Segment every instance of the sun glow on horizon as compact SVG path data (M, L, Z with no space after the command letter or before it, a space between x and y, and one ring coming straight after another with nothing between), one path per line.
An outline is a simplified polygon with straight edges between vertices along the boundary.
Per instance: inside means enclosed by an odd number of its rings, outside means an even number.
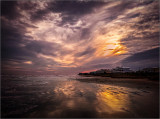
M32 64L32 61L26 61L23 63L28 64Z

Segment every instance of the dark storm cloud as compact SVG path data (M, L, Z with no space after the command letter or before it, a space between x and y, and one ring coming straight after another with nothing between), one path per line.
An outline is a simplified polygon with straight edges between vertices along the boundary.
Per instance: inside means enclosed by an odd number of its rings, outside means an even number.
M151 21L155 21L158 22L159 20L159 13L157 12L153 12L153 13L148 15L148 13L146 16L146 14L140 17L143 19L138 22L139 24L150 23Z
M133 62L142 61L148 59L157 59L158 61L159 54L158 56L159 52L159 48L156 48L142 52L134 54L131 56L130 56L123 60L123 62Z
M157 0L142 0L141 2L140 0L138 6L142 6L150 4L155 1Z
M37 4L30 1L25 1L24 3L20 5L20 8L23 10L28 10L26 11L30 10L28 11L35 9L35 7L39 6Z
M159 36L159 32L148 33L146 32L142 32L143 36L144 34L144 39L152 39L153 41L153 39L157 41L158 40ZM157 42L157 43L158 43L159 42Z
M57 62L55 62L51 59L41 58L35 58L31 60L34 62L35 68L37 67L41 67L45 68L48 64L57 64Z
M100 64L98 64L90 65L91 68L98 68L96 69L103 68L108 68L112 67L112 64L107 64L103 63L105 64L102 63Z
M140 24L149 23L152 21L153 21L158 23L159 21L159 8L158 1L153 1L156 3L152 5L153 6L149 8L151 9L148 11L149 12L145 14L141 14L141 19L138 23Z
M95 51L96 49L89 47L84 51L80 52L74 55L77 57L81 57L85 55L92 55Z
M7 18L12 20L18 18L20 16L21 16L18 11L17 6L17 1L1 1L1 16L5 16Z
M19 59L23 60L30 59L37 57L38 52L39 53L47 55L55 56L56 55L54 51L61 51L61 46L55 43L51 43L46 41L42 41L30 40L32 38L30 37L29 36L27 40L27 36L25 37L24 33L18 29L13 27L6 27L2 25L2 42L1 40L2 48L1 47L2 55L2 60L5 59L5 60L10 59ZM26 46L23 46L24 45Z
M90 37L90 34L91 32L89 28L83 28L81 31L81 38L84 39L85 39Z
M127 48L131 48L130 49L129 53L130 52L134 53L138 51L144 51L146 49L150 49L152 45L153 46L155 47L160 45L159 44L158 40L159 38L158 26L159 20L159 11L157 1L153 1L151 2L147 2L147 5L152 4L151 6L145 7L138 12L138 13L132 12L134 13L127 14L126 18L133 18L137 17L138 20L136 22L129 26L132 29L134 29L130 32L129 32L127 36L122 39L121 40L121 44L127 46ZM147 12L144 11L148 10L149 8L149 11ZM136 43L136 47L135 49L135 45ZM141 4L140 2L138 5Z
M126 11L129 9L131 9L137 6L135 5L137 4L136 1L126 0L128 1L120 1L122 2L114 6L107 9L106 10L109 14L110 12L110 16L105 18L104 21L105 19L108 23L108 20L111 21L115 19L120 15L121 15Z
M23 58L28 56L31 57L35 56L35 54L27 50L20 46L22 45L28 42L29 41L22 39L24 38L23 31L19 30L19 29L12 26L4 25L6 24L3 20L2 25L1 33L2 31L1 40L1 46L2 56L2 60L5 59L5 60L8 59L25 59Z
M61 46L58 44L45 41L30 41L30 43L29 43L24 47L27 49L33 52L40 53L47 55L56 56L55 52L53 51L60 50Z
M25 60L29 59L36 58L38 53L40 53L50 55L55 55L54 52L50 52L52 51L50 50L56 48L54 49L60 48L60 46L56 44L51 43L44 41L36 41L32 40L33 38L29 36L24 35L26 32L25 27L38 28L36 27L28 24L24 22L21 22L19 23L23 25L23 27L19 27L16 25L12 25L12 22L8 22L2 19L1 22L2 23L1 28L1 34L2 32L1 39L1 45L2 57L1 55L2 60L7 60L11 59L20 60Z
M30 1L27 1L23 2L19 2L19 8L24 11L28 13L30 15L30 19L33 23L34 22L45 19L46 18L45 15L50 12L48 8L46 8L48 7L41 9L39 4L37 3L40 1L34 2Z
M144 29L140 29L139 30L140 26L137 27L138 30L136 30L141 32L137 33L139 32L132 32L129 34L128 35L126 38L121 39L121 44L126 46L126 47L130 48L130 51L129 52L133 53L138 51L142 51L148 48L150 48L151 44L153 46L159 46L159 41L158 43L159 36L159 32L149 32L144 30L149 29L153 26L149 25L147 27L149 28L146 28L146 26L141 27ZM136 43L136 47L135 49L135 45Z
M126 17L131 18L135 18L140 16L140 13L131 13L126 15L128 16Z
M25 22L19 21L20 25L24 27L37 28L39 28L33 25L31 25Z
M23 42L23 39L22 41L24 31L23 29L19 29L17 28L13 25L12 24L12 23L7 21L3 19L1 19L1 24L2 22L1 26L1 30L2 36L1 35L2 40L1 38L2 43L2 47L6 45L17 45Z
M48 9L52 11L52 12L61 13L62 21L59 25L62 25L66 23L74 24L81 16L88 14L95 11L93 10L95 9L106 4L106 2L100 1L55 1L51 3L49 3L48 8Z
M51 3L49 3L49 9L54 12L65 14L70 15L81 16L92 12L94 8L99 7L105 4L103 3L105 2L99 1L55 1Z
M45 19L45 15L51 12L56 13L60 13L60 17L62 18L62 22L58 24L60 25L60 26L65 24L66 23L73 24L71 25L75 24L76 21L82 16L86 14L88 14L94 11L95 8L105 5L106 2L100 1L50 1L52 2L48 2L45 9L36 10L36 12L31 12L31 19L34 21ZM32 8L33 8L32 5L25 5L27 6L29 7L26 7L23 5L25 9Z
M154 33L150 32L144 32L146 31L139 33L140 34L144 35L142 36L144 37L136 36L135 34L135 36L131 34L125 38L123 39L121 39L121 43L127 45L127 44L127 43L132 41L133 43L134 40L138 40L141 41L141 39L143 43L144 42L148 40L153 40L154 38L155 42L159 43L157 41L157 40L159 36L159 32L152 32ZM129 45L135 45L133 44L128 44Z
M142 52L138 53L136 53L128 57L123 60L122 59L122 64L126 66L128 66L136 68L141 67L145 67L149 66L152 67L157 66L158 68L159 62L159 48L156 48Z
M36 21L45 19L45 15L50 12L49 11L48 9L43 9L45 10L37 10L37 11L32 13L31 18L31 20Z
M148 1L146 0L142 1L136 0L132 1L134 0L127 0L125 1L121 0L121 3L107 9L106 9L109 14L110 12L110 16L108 18L108 16L103 20L106 20L106 23L110 22L115 19L120 15L121 15L126 12L126 11L131 9L134 8L141 6L145 6L153 3L155 1L153 0L148 0ZM141 15L140 11L139 13L130 13L126 15L126 18L131 18L140 17ZM157 10L157 7L158 5L153 8L156 10ZM151 15L152 14L148 14L146 15ZM158 16L160 15L155 15ZM147 16L145 17L148 18Z
M30 69L35 69L37 70L39 68L43 69L49 64L57 64L57 63L50 59L42 58L41 56L39 59L38 54L42 54L55 56L54 52L55 51L57 51L61 47L55 44L43 41L37 41L29 40L25 39L24 33L16 28L12 27L5 27L2 24L2 32L1 49L1 53L2 67L4 71L7 70L21 70L26 71L24 70L31 71ZM24 63L26 61L31 61L32 63L32 65L28 65ZM24 45L26 46L23 46ZM54 48L54 51L53 50Z
M28 57L35 57L35 55L32 51L31 53L30 51L18 46L13 46L7 47L3 46L2 51L2 60L13 59L24 60L31 59Z
M59 26L63 26L65 24L69 23L70 25L74 25L76 23L78 19L78 17L69 15L61 15L62 21L59 23L58 24Z

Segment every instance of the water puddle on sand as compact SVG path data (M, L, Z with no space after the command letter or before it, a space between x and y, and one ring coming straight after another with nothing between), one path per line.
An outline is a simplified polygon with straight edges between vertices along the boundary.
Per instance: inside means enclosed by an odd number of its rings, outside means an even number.
M100 86L98 91L97 92L97 96L98 102L99 102L97 107L97 111L101 113L102 112L106 112L110 114L117 112L124 112L124 107L127 110L129 110L129 99L128 92L125 90L129 90L128 89L116 86L105 85L101 85L103 86Z
M146 89L141 90L136 88L131 88L114 85L103 84L82 82L74 80L69 80L65 77L29 77L26 79L16 79L16 83L14 80L8 80L3 82L2 89L2 109L4 117L11 117L46 118L54 118L58 117L63 118L83 118L81 117L90 118L95 118L106 117L113 118L117 117L121 118L126 117L143 117L150 112L153 112L155 108L154 100L150 97L149 99L151 93L146 92ZM140 111L135 110L142 110L144 106L146 110ZM152 107L147 105L151 103ZM148 98L145 102L143 100ZM150 113L152 117L154 114ZM59 80L62 78L64 80ZM147 108L150 107L150 110Z
M130 111L129 107L130 101L128 93L131 89L123 87L107 85L91 83L82 83L75 81L70 81L62 84L55 86L57 87L53 90L55 93L55 100L61 100L61 101L60 105L57 105L56 108L57 110L52 111L48 113L49 118L50 117L76 117L83 116L83 115L87 117L107 117L107 115L111 115L117 113L125 113L130 114L129 109ZM87 113L88 115L84 114Z

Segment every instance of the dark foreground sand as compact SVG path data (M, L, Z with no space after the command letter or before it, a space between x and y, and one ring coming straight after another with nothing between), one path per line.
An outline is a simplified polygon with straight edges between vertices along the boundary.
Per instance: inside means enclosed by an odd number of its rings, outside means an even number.
M159 81L154 81L147 79L138 79L122 78L118 78L102 77L98 76L94 77L87 77L81 76L83 77L79 77L75 79L82 82L93 83L104 84L108 84L122 86L132 88L132 87L135 88L145 88L143 87L157 89L160 90L158 89L159 87Z
M101 77L81 77L76 79L77 80L81 82L89 83L93 83L106 85L113 86L114 87L107 88L105 89L108 89L104 91L112 90L113 93L112 94L125 94L129 95L130 105L131 108L129 109L125 109L125 107L120 108L124 110L127 112L132 113L134 118L136 117L147 118L145 117L154 118L152 117L157 118L159 117L159 81L154 81L146 79L135 79L119 78ZM122 88L114 88L115 85ZM127 91L126 89L124 92L123 87L126 87ZM122 117L119 115L117 115L117 117ZM124 95L122 95L123 98ZM130 117L129 114L128 117Z
M71 76L3 76L1 81L2 85L1 90L1 114L3 118L154 118L159 116L159 82L145 79L121 79L102 77L93 77Z

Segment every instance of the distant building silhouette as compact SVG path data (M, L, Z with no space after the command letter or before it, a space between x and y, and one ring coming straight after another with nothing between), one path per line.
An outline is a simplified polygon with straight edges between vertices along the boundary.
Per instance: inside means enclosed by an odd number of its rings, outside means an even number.
M111 72L116 73L121 73L132 72L132 70L128 67L117 67L111 70L113 71Z

